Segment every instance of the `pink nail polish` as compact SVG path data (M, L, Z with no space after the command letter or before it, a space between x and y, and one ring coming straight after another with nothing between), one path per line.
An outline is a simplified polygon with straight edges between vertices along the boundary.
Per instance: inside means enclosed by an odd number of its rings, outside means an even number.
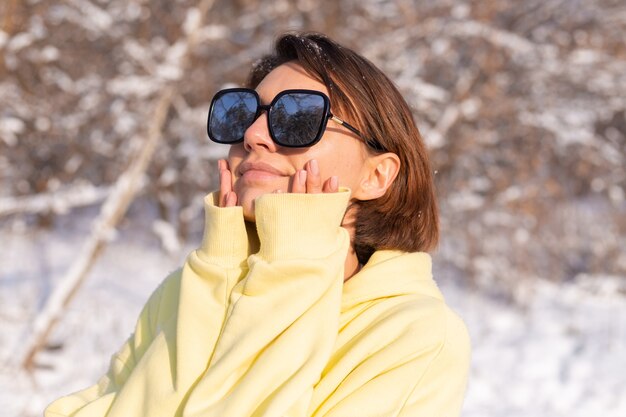
M303 185L305 185L306 184L307 172L308 171L302 170L301 170L298 175L300 184Z
M311 173L314 175L319 175L319 167L317 161L314 159L310 161L310 165Z
M332 191L333 190L337 190L338 188L338 177L336 176L332 176L331 179L330 183Z

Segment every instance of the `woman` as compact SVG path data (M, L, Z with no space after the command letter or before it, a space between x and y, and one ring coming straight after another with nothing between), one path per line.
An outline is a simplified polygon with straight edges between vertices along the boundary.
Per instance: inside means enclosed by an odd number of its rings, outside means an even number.
M190 254L183 268L167 278L153 294L140 315L135 333L112 359L109 371L96 385L52 403L46 411L46 417L59 416L458 416L463 399L469 364L469 340L464 324L446 305L431 276L431 261L427 252L438 239L437 210L427 153L406 103L391 82L375 66L356 53L319 34L286 34L277 40L275 52L253 66L247 89L222 90L213 98L208 121L209 138L230 147L228 160L219 161L220 190L206 198L206 230L200 248Z

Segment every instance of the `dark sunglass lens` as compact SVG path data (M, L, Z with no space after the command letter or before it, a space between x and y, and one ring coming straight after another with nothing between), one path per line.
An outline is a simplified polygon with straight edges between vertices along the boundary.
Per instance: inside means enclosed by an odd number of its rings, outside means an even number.
M209 134L212 140L223 143L233 143L242 139L246 130L251 126L255 119L257 108L257 101L256 97L253 93L244 91L228 92L221 95L215 99L209 120Z
M279 98L272 109L270 117L270 122L273 133L276 140L281 145L294 147L311 145L315 140L321 128L325 114L325 105L323 97L318 95L307 93L288 93Z

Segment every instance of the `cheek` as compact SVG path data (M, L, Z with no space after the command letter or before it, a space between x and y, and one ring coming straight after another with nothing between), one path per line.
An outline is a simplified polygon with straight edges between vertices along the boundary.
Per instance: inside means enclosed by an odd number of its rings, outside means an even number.
M230 148L228 154L228 159L237 158L235 159L240 159L244 157L246 153L242 142L238 144L230 145Z
M358 180L358 176L361 171L362 164L360 160L353 155L347 154L343 154L338 152L333 154L330 158L320 159L320 166L323 179L333 176L338 176L340 184L352 188Z
M235 172L235 171L241 163L245 155L245 152L242 144L238 145L231 145L228 155L227 159L231 172Z

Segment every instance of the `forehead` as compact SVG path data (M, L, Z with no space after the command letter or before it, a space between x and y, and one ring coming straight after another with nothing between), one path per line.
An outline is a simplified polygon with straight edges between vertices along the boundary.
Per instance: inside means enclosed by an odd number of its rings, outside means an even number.
M270 72L259 84L256 89L262 101L268 103L280 92L289 89L304 89L320 91L328 95L328 91L324 84L313 78L306 72L302 66L295 62L289 62L279 66Z

